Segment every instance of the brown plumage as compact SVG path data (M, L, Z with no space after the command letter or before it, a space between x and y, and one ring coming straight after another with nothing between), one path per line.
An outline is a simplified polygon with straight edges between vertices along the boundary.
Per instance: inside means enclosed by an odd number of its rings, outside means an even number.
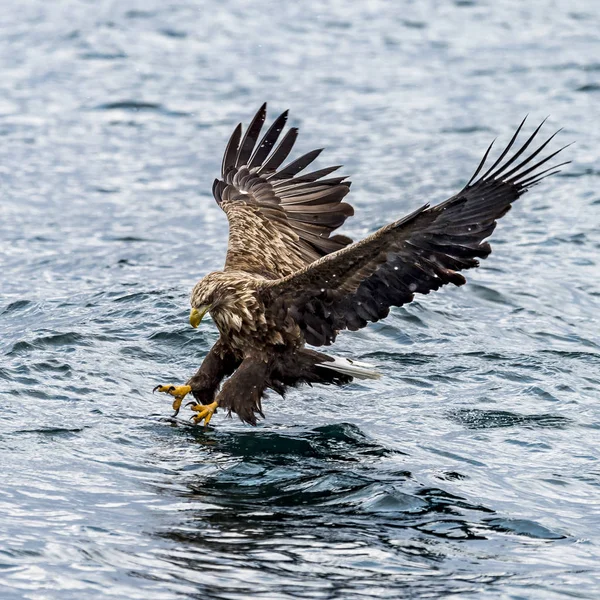
M534 150L529 149L543 125L538 126L516 152L510 154L523 126L524 120L500 156L486 170L491 144L472 178L459 193L435 207L424 206L357 243L342 235L331 235L354 211L344 200L351 185L342 177L329 177L339 166L299 175L322 151L312 151L282 167L298 134L292 127L275 147L287 120L287 111L278 117L259 142L259 135L266 117L266 104L261 107L244 134L240 123L229 140L223 159L221 177L212 185L215 198L228 217L230 232L224 271L209 274L196 285L191 296L192 313L190 320L195 327L208 310L222 335L189 383L189 389L200 405L214 402L252 425L262 413L261 400L266 388L284 394L286 387L306 383L343 384L353 379L378 376L367 365L332 357L304 347L330 345L342 329L356 330L387 316L391 307L410 303L416 294L426 294L448 283L462 285L466 281L459 271L475 267L492 251L485 239L492 234L497 221L526 190L557 171L564 163L547 168L547 163L564 148L540 157L556 133ZM218 393L222 379L231 375Z

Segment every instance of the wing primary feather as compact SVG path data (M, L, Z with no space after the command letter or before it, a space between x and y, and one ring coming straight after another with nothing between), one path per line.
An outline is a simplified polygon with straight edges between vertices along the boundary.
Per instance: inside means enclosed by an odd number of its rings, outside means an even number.
M571 163L571 161L566 161L548 168L540 172L535 173L529 177L522 179L523 176L528 174L532 170L539 166L533 167L513 180L513 182L518 184L520 186L525 187L529 185L532 180L537 180L541 175L543 179L543 176L550 171Z
M572 144L568 144L554 152L547 157L540 161L521 173L519 173L514 177L512 181L516 182L524 176L530 173L544 164L553 158L561 152ZM506 175L507 178L511 176L522 167L529 162L529 161L534 155L525 161Z
M239 123L232 134L229 140L224 154L221 171L222 177L225 177L226 174L230 169L235 167L235 164L242 132L242 124Z
M529 156L521 162L515 167L502 175L503 180L510 180L511 176L515 174L524 167L538 155L551 141L561 130L559 130L551 136L536 150ZM546 159L547 160L554 156L564 148L562 148L555 152Z
M508 144L504 150L498 158L486 172L482 175L481 180L485 180L494 170L501 162L510 150L511 149L521 130L526 121L528 116L526 115L516 130Z
M486 162L489 154L496 140L494 139L490 144L487 149L485 153L476 170L471 178L468 182L465 187L469 187L473 181L474 181Z
M328 175L341 168L342 164L318 170L313 172L307 173L295 179L295 181L302 182L313 182L318 180Z
M541 128L547 120L547 117L538 126L522 146L507 162L502 165L494 172L490 176L491 179L496 179L500 177L506 177L505 173L509 166L515 162L526 150L529 146L538 133Z
M556 169L540 177L529 180L527 182L523 187L530 188L536 185L544 179L551 176L561 172L563 170L559 169ZM572 161L568 161L567 163L562 163L564 164L568 164Z
M259 135L265 120L266 116L267 103L265 102L259 109L248 127L239 147L235 165L238 169L241 165L246 165L254 148Z
M287 180L282 180L275 183L274 188L281 197L287 196L291 196L295 197L327 189L331 189L332 186L343 185L350 187L351 182L345 180L347 176L339 176L341 177L329 178L314 182L304 182L302 177L294 178Z
M291 128L286 134L285 136L269 158L260 169L258 173L261 174L268 174L273 171L274 171L280 166L290 153L299 133L297 128Z
M320 155L323 149L318 149L307 153L288 164L270 178L273 181L283 179L288 179L293 177L309 165Z
M267 131L256 148L248 163L248 167L251 169L260 166L268 156L280 135L287 121L288 115L288 111L286 110L276 119Z

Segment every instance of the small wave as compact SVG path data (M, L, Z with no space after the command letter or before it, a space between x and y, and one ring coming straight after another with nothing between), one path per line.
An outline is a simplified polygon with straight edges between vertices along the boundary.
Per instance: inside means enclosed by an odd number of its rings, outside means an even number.
M155 296L160 296L162 292L156 291L146 291L142 292L129 293L112 298L112 302L116 303L120 303L139 302L151 298Z
M402 21L403 26L410 29L423 29L427 28L427 23L423 21L416 21L404 19Z
M187 37L187 33L183 31L170 29L163 29L159 30L159 32L166 37L178 39L184 39Z
M121 236L119 237L105 237L106 241L125 242L150 242L155 241L148 238L143 238L136 236Z
M150 102L130 100L126 100L122 101L118 101L101 104L95 107L96 110L115 111L128 111L132 112L153 111L169 116L189 116L189 113L185 112L172 110L165 108L162 104Z
M29 342L25 341L16 342L12 347L7 354L9 356L31 352L31 350L74 345L90 345L89 340L81 334L74 332L68 332L66 333L59 333L52 335L39 337Z
M548 349L543 349L539 353L555 356L561 359L567 360L569 359L582 360L596 365L600 365L600 354L591 352L571 351Z
M73 369L69 364L62 363L54 359L49 359L51 360L31 364L30 367L33 371L42 372L49 372L65 374L72 373Z
M552 540L565 539L566 536L552 531L545 527L535 522L524 519L496 518L494 519L484 519L484 523L492 529L505 533L510 533L538 539Z
M574 91L581 92L599 92L600 90L600 84L594 83L590 84L586 84L579 87Z
M79 57L84 60L111 60L126 59L128 54L120 51L114 52L108 52L93 51L80 54Z
M144 110L162 110L162 105L158 103L145 102L141 101L116 101L99 105L96 108L100 110L131 110L135 111Z
M151 18L156 15L155 11L136 9L131 9L125 12L125 17L131 19L147 19Z
M469 289L474 295L482 299L495 303L504 305L515 306L514 302L505 295L489 287L471 282Z
M400 513L421 512L427 508L426 500L399 490L393 486L377 483L373 483L358 490L354 490L331 500L324 502L322 506L335 506L341 509L345 508L353 513Z
M488 127L482 126L468 126L464 127L457 127L443 128L440 133L459 134L468 134L484 132L489 132L492 130Z
M47 427L39 427L41 428L29 429L22 429L14 432L15 435L30 434L34 434L44 436L51 438L69 438L74 437L85 430L87 427L73 428Z
M570 419L563 417L559 415L546 413L534 415L524 415L506 411L470 409L466 409L450 413L451 418L470 429L487 429L517 427L542 428L563 428L572 423Z
M378 360L382 363L389 362L405 365L419 365L428 364L434 362L439 359L437 355L427 355L416 352L410 352L403 353L384 351L368 352L361 356L362 358L374 360Z
M27 300L19 300L11 303L4 308L0 313L1 314L7 314L12 312L16 312L32 305L33 303Z
M323 458L348 462L355 462L366 456L385 456L392 451L368 439L355 424L343 423L316 428L309 432L286 433L282 432L267 432L263 430L235 433L217 432L211 439L212 443L216 443L219 450L231 456L235 456L254 460L258 457L271 462L287 462L291 459L299 459L304 457ZM195 428L190 431L202 439L206 439L206 433L201 428Z

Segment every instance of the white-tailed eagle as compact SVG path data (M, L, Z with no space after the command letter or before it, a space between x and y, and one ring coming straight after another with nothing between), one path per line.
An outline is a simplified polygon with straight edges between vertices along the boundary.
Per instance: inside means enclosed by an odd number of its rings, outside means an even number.
M566 163L547 165L562 149L543 154L553 136L536 146L541 125L514 151L524 120L497 159L489 162L490 145L471 179L460 192L436 206L422 205L407 216L385 226L358 243L341 234L332 235L354 211L344 200L351 187L345 177L331 176L338 166L301 174L322 152L316 149L282 166L291 151L299 131L293 127L282 136L288 114L282 113L259 140L267 113L263 104L244 133L239 123L225 148L220 179L215 180L212 193L229 220L229 240L224 270L207 274L192 290L190 322L195 328L208 311L221 334L199 369L184 386L160 385L154 389L172 395L176 415L186 394L193 394L193 421L208 424L217 407L237 414L241 420L254 425L262 413L261 400L267 388L283 394L287 388L301 383L344 384L355 378L371 378L379 376L369 365L330 356L309 347L330 346L342 329L356 330L386 317L391 306L401 306L448 283L463 285L466 279L458 272L475 267L492 252L487 239L493 232L497 222L523 193Z

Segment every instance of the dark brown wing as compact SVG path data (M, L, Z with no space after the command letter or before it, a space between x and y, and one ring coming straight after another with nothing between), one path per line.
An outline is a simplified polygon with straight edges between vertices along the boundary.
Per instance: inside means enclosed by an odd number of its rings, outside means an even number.
M302 328L307 342L313 345L325 345L333 342L339 330L347 329L355 330L387 316L391 306L400 306L412 301L415 293L426 294L448 283L463 285L466 279L456 271L479 266L478 258L486 258L492 250L485 240L494 230L497 221L524 192L544 178L554 174L563 163L547 169L541 168L564 148L559 149L543 159L535 160L556 134L552 136L526 157L522 157L540 130L541 124L516 152L507 158L523 126L524 120L499 158L480 176L491 149L490 145L473 177L461 192L431 209L427 204L407 217L385 227L363 240L315 262L298 273L269 284L264 293L269 295L274 309L291 316Z
M274 147L287 121L287 111L278 117L258 143L259 135L266 117L266 102L259 110L243 136L241 123L235 130L229 141L223 158L221 179L216 179L213 185L213 195L228 217L230 231L225 271L239 270L275 279L291 274L329 253L339 250L353 241L342 235L329 236L353 213L353 208L342 200L349 190L350 182L344 181L345 177L326 178L339 166L330 167L298 176L322 151L314 150L281 167L292 149L298 133L296 128L289 129L279 144Z

